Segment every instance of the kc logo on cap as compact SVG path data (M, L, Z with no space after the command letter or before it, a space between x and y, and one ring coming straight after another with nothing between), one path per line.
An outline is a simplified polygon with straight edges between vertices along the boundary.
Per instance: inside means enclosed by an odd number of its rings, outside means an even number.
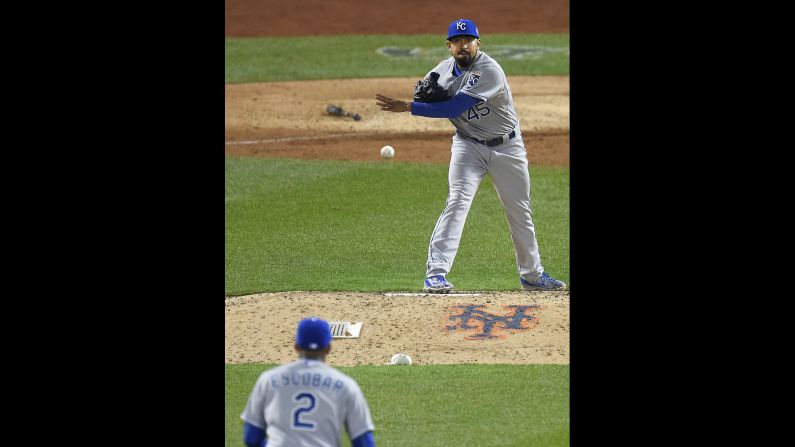
M472 36L479 39L479 33L477 27L473 21L469 19L462 19L464 18L451 22L448 28L448 40L454 37L461 35L465 35Z

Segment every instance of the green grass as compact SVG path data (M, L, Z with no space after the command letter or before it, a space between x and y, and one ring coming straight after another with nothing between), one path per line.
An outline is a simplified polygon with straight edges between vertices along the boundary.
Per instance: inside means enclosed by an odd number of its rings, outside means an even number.
M399 446L537 446L552 447L569 445L569 365L415 365L410 367L366 366L339 369L358 381L368 401L376 428L374 435L378 447ZM242 422L240 416L252 387L260 373L275 365L243 364L225 366L225 388L226 446L242 446ZM350 446L347 435L343 435L343 445Z
M441 60L447 57L444 37L440 35L370 35L366 36L335 36L288 38L273 37L255 38L225 38L225 84L238 83L297 80L411 76L422 77ZM482 50L495 57L508 75L569 75L569 34L495 34L482 37ZM539 52L532 58L516 59L498 54L497 47L504 45L525 46ZM376 52L381 47L420 48L422 56L414 58L391 58ZM495 51L490 53L489 45Z
M388 162L364 163L358 162L225 157L225 292L227 296L290 290L380 291L419 290L424 277L428 242L447 195L447 165L429 165ZM506 219L489 176L481 184L466 222L459 252L449 278L459 290L517 290L518 282L514 251ZM544 269L565 282L569 283L569 170L565 167L531 166L531 200Z

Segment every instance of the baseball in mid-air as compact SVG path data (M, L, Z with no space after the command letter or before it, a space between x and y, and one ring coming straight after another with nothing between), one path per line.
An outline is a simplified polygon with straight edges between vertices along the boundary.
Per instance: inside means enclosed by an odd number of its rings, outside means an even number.
M394 355L393 355L390 362L391 365L410 365L412 364L412 360L410 356L406 354L399 353Z
M391 159L394 155L395 151L393 147L388 145L382 147L380 153L382 158L387 159Z

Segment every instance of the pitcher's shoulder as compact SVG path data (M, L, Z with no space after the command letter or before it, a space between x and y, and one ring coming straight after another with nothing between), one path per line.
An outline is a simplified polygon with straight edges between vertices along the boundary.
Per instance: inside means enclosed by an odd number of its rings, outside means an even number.
M497 70L502 72L503 70L500 64L486 53L481 51L481 55L476 62L475 66L480 69L490 69Z
M452 70L452 67L454 63L454 59L452 56L439 62L436 67L432 70L430 71L434 71L438 72Z

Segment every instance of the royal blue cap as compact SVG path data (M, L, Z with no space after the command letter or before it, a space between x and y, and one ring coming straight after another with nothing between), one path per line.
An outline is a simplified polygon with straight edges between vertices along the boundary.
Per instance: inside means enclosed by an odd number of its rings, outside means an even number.
M296 336L296 343L302 350L318 350L326 348L330 343L332 338L330 324L322 319L315 317L310 317L300 321L297 327Z
M478 30L475 24L472 20L466 19L459 19L452 22L449 26L447 39L449 40L454 37L462 35L466 35L473 36L479 38Z

